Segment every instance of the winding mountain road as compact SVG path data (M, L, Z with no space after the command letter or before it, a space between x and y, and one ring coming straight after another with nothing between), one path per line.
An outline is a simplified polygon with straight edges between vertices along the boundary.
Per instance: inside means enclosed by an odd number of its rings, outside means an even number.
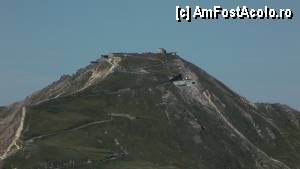
M20 139L24 126L24 123L26 115L26 107L24 107L26 106L22 107L22 113L19 127L17 129L15 135L12 140L11 142L5 151L0 157L0 160L3 160L7 158L9 154L13 149L15 146L17 151L18 150L22 147L18 144L18 143Z
M31 143L37 140L52 136L59 135L65 133L67 133L79 130L90 126L106 123L110 122L114 119L108 119L110 120L105 120L92 122L85 124L69 129L65 129L51 133L38 136L36 136L25 141L26 144Z

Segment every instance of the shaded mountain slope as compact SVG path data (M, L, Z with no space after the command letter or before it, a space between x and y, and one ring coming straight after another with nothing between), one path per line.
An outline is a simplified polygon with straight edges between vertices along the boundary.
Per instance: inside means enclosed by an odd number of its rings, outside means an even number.
M175 55L147 53L141 54L130 54L116 53L106 58L102 58L71 76L64 76L56 82L27 98L22 105L26 110L26 117L20 143L22 148L5 159L3 168L16 168L20 169L47 168L138 168L187 169L191 168L208 169L295 169L300 168L300 149L299 112L286 106L275 104L253 104L237 94L199 68ZM185 79L169 80L179 74ZM20 117L20 113L14 117Z

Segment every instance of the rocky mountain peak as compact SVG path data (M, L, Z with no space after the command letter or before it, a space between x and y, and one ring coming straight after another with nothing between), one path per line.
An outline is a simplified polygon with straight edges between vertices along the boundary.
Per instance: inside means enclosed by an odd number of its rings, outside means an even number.
M5 116L2 121L7 121L8 117L14 119L2 126L3 132L6 126L11 128L10 132L0 135L6 141L0 144L4 153L13 142L15 146L3 159L5 168L74 168L163 168L188 168L211 169L237 168L246 169L296 169L300 167L300 151L299 112L286 106L274 104L255 104L240 96L203 70L179 57L176 53L169 53L164 50L160 50L156 53L116 53L104 55L84 68L80 69L73 75L64 75L57 81L26 98L16 111L15 115ZM0 108L0 113L12 114L4 108ZM17 131L21 131L22 135L16 135Z

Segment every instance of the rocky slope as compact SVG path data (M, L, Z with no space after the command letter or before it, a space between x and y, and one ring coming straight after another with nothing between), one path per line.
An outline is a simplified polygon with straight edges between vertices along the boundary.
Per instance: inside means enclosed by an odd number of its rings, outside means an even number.
M186 169L238 169L300 169L300 130L299 125L300 113L284 105L263 103L253 104L237 94L201 69L174 54L154 53L116 53L100 59L77 72L73 76L66 75L54 83L26 98L23 102L7 107L0 108L0 128L2 168L6 169L13 168L24 169L43 168L47 169L54 168L131 168L147 169L156 168L167 169L171 168Z

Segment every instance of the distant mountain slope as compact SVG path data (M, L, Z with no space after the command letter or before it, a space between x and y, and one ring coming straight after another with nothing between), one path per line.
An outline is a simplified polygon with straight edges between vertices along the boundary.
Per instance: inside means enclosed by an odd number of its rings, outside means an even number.
M16 139L17 143L4 159L3 169L15 168L22 169L28 169L39 168L43 169L58 168L62 169L73 168L81 169L92 168L100 168L113 169L117 168L144 169L195 169L296 169L300 168L300 135L299 127L300 113L286 106L277 104L253 104L237 94L201 69L173 54L155 53L138 54L134 53L116 53L99 59L71 76L66 75L56 82L26 98L16 109L18 113L6 113L3 119L9 116L16 118L10 123L5 123L6 126L14 126L16 132L20 126L22 118L25 119L21 137ZM6 139L9 144L16 136L12 136ZM1 144L2 149L7 151L7 144ZM1 108L0 113L4 114L5 108ZM0 133L1 138L6 136Z

